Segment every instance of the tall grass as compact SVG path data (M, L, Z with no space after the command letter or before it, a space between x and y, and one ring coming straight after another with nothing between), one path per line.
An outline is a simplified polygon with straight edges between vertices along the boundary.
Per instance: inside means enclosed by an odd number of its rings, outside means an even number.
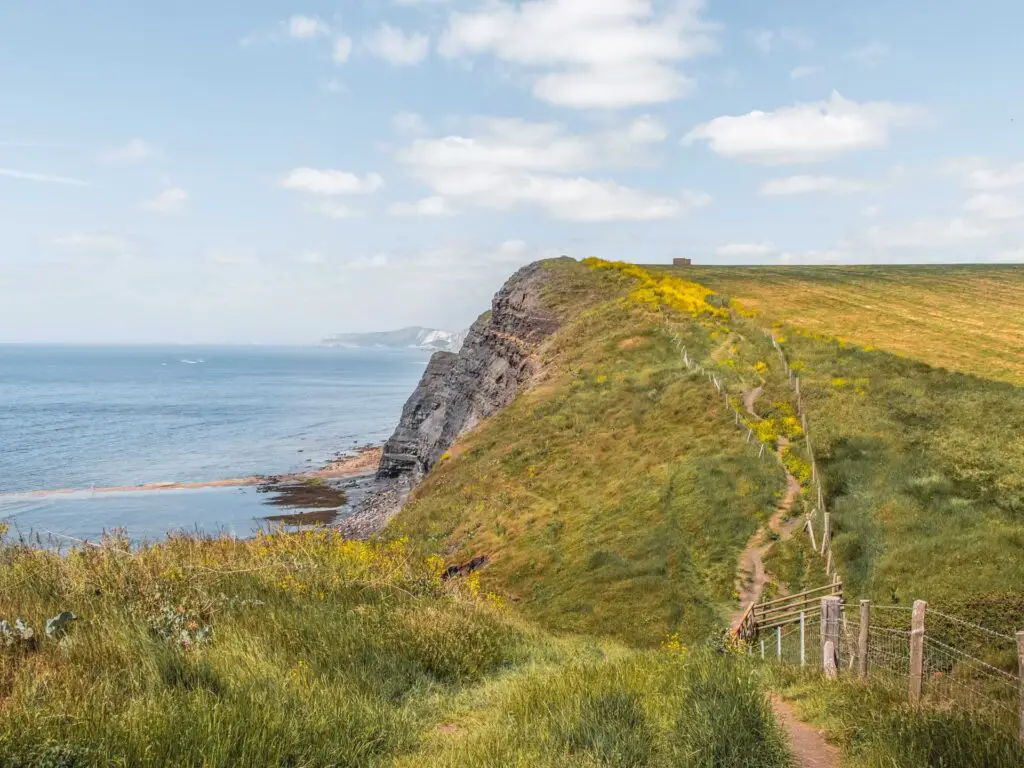
M683 749L692 751L695 765L745 765L737 761L713 762L712 755L740 755L756 742L766 744L771 765L786 766L784 750L756 685L718 658L688 662L667 653L640 654L586 640L557 640L513 618L497 596L481 593L475 578L458 585L441 584L439 560L419 561L400 540L381 545L350 542L320 530L296 535L271 534L249 541L176 537L133 553L115 538L102 547L74 550L63 557L18 546L0 546L0 617L20 617L37 632L33 638L0 636L0 766L204 765L209 766L384 766L403 759L421 766L449 765L453 754L486 756L485 764L545 765L588 764L623 766L654 764ZM699 697L708 689L724 702L702 721L676 722L669 713L700 710ZM70 608L79 618L51 637L42 632L45 619ZM532 726L550 722L550 742L538 740ZM452 723L473 740L464 742L450 737ZM732 734L730 722L742 724L745 732Z
M571 664L526 675L485 694L488 709L482 714L467 705L452 719L446 733L439 735L425 753L442 765L603 766L687 766L709 768L720 766L790 766L784 735L775 722L756 678L742 665L703 654L685 661L677 655L647 652L592 665ZM413 766L414 757L398 764Z

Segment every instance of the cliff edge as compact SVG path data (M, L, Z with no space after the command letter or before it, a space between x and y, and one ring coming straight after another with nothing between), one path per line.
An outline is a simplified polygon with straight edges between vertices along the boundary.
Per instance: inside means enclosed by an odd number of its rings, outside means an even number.
M511 402L518 392L529 383L536 370L536 353L541 344L559 329L559 319L545 306L542 296L548 278L544 262L536 262L517 271L494 297L491 310L473 324L459 353L438 352L433 355L416 389L404 407L398 426L386 444L377 474L377 486L360 507L341 525L348 535L363 537L379 531L401 507L407 495L460 436Z

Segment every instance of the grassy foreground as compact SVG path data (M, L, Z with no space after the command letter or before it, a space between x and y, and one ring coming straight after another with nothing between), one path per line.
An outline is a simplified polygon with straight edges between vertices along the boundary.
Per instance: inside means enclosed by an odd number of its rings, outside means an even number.
M360 766L391 765L654 766L789 765L786 750L757 681L743 665L719 656L681 654L678 649L640 652L584 639L557 639L515 619L495 595L481 595L475 578L456 586L441 584L439 561L413 558L403 541L365 545L320 532L263 536L252 541L176 539L129 554L120 541L59 556L12 546L0 546L0 617L9 618L10 631L0 631L0 766ZM70 609L79 616L48 636L43 630L45 620ZM12 625L21 616L35 636Z

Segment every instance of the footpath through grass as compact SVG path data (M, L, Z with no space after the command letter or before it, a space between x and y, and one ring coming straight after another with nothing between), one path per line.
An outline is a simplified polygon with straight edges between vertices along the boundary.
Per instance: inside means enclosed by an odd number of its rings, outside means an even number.
M514 618L496 596L481 594L475 578L458 585L442 585L439 561L413 558L404 543L370 544L347 542L328 532L264 536L252 541L177 539L130 554L116 539L102 549L74 550L65 556L0 545L0 614L11 624L0 629L0 767L53 766L450 766L455 765L598 766L753 765L788 766L786 749L757 682L746 667L727 658L698 654L685 658L675 649L640 652L584 639L556 639ZM50 634L44 632L45 619L69 610L78 616Z
M939 709L913 709L907 703L906 690L876 682L865 684L849 680L826 681L818 673L805 673L795 666L755 665L767 685L780 691L785 698L794 704L801 719L823 730L828 739L842 748L845 765L861 768L1016 768L1024 764L1024 748L1012 732L995 726L982 715Z

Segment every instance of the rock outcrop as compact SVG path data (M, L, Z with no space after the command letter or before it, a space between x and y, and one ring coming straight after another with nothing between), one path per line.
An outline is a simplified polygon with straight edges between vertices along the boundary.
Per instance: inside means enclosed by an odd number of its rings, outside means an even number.
M401 506L408 493L462 434L510 403L535 374L537 348L560 327L558 319L544 304L542 294L547 278L544 262L522 268L512 276L494 298L491 311L480 317L472 327L459 353L437 352L432 358L417 388L406 404L397 428L385 446L377 476L378 487L343 525L349 535L364 536L379 530Z

